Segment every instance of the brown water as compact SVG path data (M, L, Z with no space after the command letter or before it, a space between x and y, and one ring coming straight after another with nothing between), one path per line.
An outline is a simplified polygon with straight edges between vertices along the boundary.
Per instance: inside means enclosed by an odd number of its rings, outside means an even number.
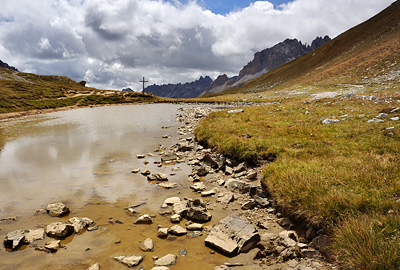
M163 256L169 253L178 255L178 263L170 269L212 269L228 259L221 255L210 253L211 250L204 246L204 237L192 238L185 236L179 237L174 241L156 238L157 225L172 226L167 217L159 215L160 206L165 199L172 196L189 197L197 197L188 188L187 176L191 168L183 163L159 168L153 163L161 158L154 151L160 143L168 147L178 142L176 117L178 105L156 104L158 105L135 105L88 108L65 111L0 122L0 218L18 215L20 218L16 222L6 221L0 222L0 239L4 239L7 232L19 229L45 228L48 224L74 216L92 218L100 228L96 231L86 232L80 235L73 235L62 241L64 248L53 254L36 251L31 247L25 246L13 252L0 246L0 269L86 269L95 262L99 262L103 269L126 269L125 266L113 260L111 256L143 254L139 247L139 243L149 237L153 239L156 251L147 254L142 264L147 270L154 266L153 256ZM182 169L177 175L169 177L169 181L179 183L178 188L170 190L161 189L154 183L149 183L143 175L131 173L132 169L147 169L169 174L176 165ZM36 209L44 208L48 203L63 201L71 210L69 216L61 218L50 217L46 214L35 214ZM155 216L153 225L133 225L139 214L148 214ZM134 216L129 216L125 208L140 202L147 203L137 209L139 213ZM226 215L215 208L213 224ZM179 256L179 250L187 249L187 256ZM34 243L40 245L52 239L47 238ZM145 159L137 159L136 154L147 154ZM170 139L162 139L162 135L171 135ZM117 218L121 220L123 224L114 223ZM161 129L168 125L170 129ZM154 153L152 158L147 153Z

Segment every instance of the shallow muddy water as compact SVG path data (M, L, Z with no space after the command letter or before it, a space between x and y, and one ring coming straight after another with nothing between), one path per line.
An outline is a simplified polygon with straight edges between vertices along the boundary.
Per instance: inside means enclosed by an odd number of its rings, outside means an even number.
M40 252L26 245L15 251L6 250L1 244L0 253L0 269L86 269L97 261L103 269L127 269L125 266L113 260L111 256L143 254L139 247L139 243L149 237L153 239L155 246L154 252L147 253L142 265L146 270L154 266L153 256L163 256L169 253L178 255L178 263L170 269L213 269L217 265L223 264L227 258L204 246L204 236L196 238L185 236L178 237L173 241L157 238L157 225L171 227L168 217L159 215L160 206L165 199L172 196L189 197L196 197L188 187L187 177L192 169L184 163L159 167L153 162L160 161L160 157L154 150L161 144L169 147L178 142L177 128L183 124L176 122L177 109L183 106L158 104L156 105L129 105L79 109L4 121L0 121L0 218L19 216L17 221L0 221L0 237L2 241L8 232L19 229L45 228L48 224L58 221L64 221L73 216L91 218L99 226L98 230L71 236L61 242L66 247L53 254ZM130 171L137 168L142 170L146 168L153 172L162 172L168 174L170 182L178 183L178 188L169 190L162 189L154 183L149 182L140 174L134 174ZM51 217L45 213L36 215L35 210L44 208L47 204L62 201L72 210L69 215L61 218ZM132 223L142 214L154 215L154 223L150 225L136 225ZM138 213L132 216L126 211L127 207L142 202L146 203L136 209ZM213 221L224 217L225 213L216 207L213 213ZM34 243L40 246L52 239L47 237ZM169 175L174 167L180 167L181 171L174 175ZM187 256L179 256L179 250L187 250ZM145 159L137 159L138 154L146 155ZM162 135L170 135L169 139L163 139ZM185 219L180 225L184 227ZM118 218L122 224L116 222Z

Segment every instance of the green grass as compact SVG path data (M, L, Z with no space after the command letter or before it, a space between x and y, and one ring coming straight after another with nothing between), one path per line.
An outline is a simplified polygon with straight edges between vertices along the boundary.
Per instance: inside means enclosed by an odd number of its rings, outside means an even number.
M398 105L399 94L395 92L382 94L375 94L379 101L369 101L358 98L338 98L308 101L303 98L282 99L278 104L254 107L244 107L244 113L229 114L225 112L212 113L207 119L201 121L195 132L198 139L204 141L231 157L252 162L273 155L277 156L276 160L263 168L263 179L270 192L282 209L292 216L307 220L333 236L337 242L335 253L346 263L357 269L397 269L400 263L400 244L392 245L390 251L377 254L378 250L385 250L388 243L394 242L393 237L397 237L397 230L392 234L379 233L377 229L369 229L379 216L382 220L382 229L392 231L393 224L399 225L400 201L400 134L399 121L392 121L386 118L384 123L366 123L381 112L389 112ZM321 118L334 118L341 119L341 123L325 125L321 123ZM368 232L380 245L371 246L368 238L358 236ZM389 117L399 116L399 113L389 113ZM346 240L352 234L357 240ZM395 129L387 130L390 126ZM360 256L366 257L361 261Z

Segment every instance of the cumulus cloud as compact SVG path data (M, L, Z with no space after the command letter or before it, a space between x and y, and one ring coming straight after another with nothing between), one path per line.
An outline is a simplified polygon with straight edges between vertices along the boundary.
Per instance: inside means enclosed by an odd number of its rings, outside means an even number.
M3 3L0 12L0 59L22 70L48 74L67 75L78 81L84 79L92 86L104 89L118 89L129 87L140 90L139 79L145 76L153 83L161 84L192 81L201 76L209 75L213 77L225 73L230 75L237 74L241 67L251 60L254 53L277 43L287 38L294 38L309 43L317 36L329 35L333 37L374 15L390 4L393 0L296 0L276 7L268 1L257 1L242 9L237 9L225 15L216 14L203 8L200 2L192 1L182 5L179 1L146 0L19 0Z

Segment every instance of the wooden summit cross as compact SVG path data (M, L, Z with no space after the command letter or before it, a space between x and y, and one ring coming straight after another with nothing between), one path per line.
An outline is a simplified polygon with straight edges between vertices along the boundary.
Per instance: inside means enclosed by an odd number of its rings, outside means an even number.
M149 82L145 80L145 77L142 77L144 78L140 81L138 81L143 83L143 88L142 93L144 93L145 87L145 82Z

